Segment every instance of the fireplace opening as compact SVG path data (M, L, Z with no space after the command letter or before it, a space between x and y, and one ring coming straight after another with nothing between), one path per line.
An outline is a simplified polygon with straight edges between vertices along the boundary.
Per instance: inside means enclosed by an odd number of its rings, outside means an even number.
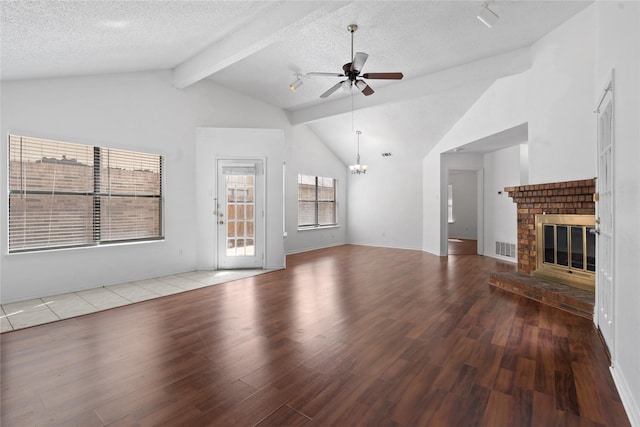
M596 269L595 260L596 247L595 236L595 218L591 215L571 215L561 214L543 215L537 214L535 218L537 249L536 269L531 273L535 276L591 291L595 291L595 273Z

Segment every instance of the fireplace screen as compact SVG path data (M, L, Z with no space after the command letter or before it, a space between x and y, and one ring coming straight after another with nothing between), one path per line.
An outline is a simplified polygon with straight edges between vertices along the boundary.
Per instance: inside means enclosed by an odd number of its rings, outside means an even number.
M537 266L534 275L584 289L594 290L595 272L595 250L594 217L590 215L536 215L537 247Z
M595 236L591 231L594 227L578 226L556 225L545 224L543 227L544 262L573 268L581 270L585 269L589 271L595 272Z

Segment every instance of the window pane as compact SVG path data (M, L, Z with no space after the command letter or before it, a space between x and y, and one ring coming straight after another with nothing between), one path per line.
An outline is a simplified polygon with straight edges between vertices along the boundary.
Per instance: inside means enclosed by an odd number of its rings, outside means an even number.
M302 185L308 185L315 186L315 176L299 175L298 183Z
M150 239L162 237L162 156L129 151L102 148L86 145L9 135L9 203L11 207L9 213L9 252L32 249L41 249L96 244L113 241Z
M333 202L318 202L318 225L332 225L336 223L335 216L335 210Z
M160 172L161 168L159 156L155 155L122 150L100 148L100 162L101 166L100 175L100 187L99 192L110 194L139 195L160 195Z
M298 204L298 224L302 226L309 225L315 225L316 221L315 214L315 202L306 202L300 201Z
M160 236L160 198L152 198L112 197L104 196L99 198L100 214L100 240L104 242L113 241L145 239L152 238Z
M318 200L321 201L334 201L335 197L334 187L319 187L318 196Z
M75 144L9 135L9 187L12 192L21 191L72 192L87 193L93 191L93 147Z
M298 175L298 226L314 226L333 225L337 224L336 205L336 194L337 180L333 178Z
M316 194L315 185L309 185L303 184L299 186L299 200L304 201L314 201L316 196L315 192Z
M92 210L93 200L92 196L76 195L31 195L9 194L9 247L11 251L74 246L91 244L93 240Z

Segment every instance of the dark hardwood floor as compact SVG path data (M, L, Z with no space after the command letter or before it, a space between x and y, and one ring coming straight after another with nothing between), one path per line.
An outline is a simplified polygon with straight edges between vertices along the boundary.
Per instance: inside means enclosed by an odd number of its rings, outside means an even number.
M388 426L629 426L608 369L607 356L590 321L487 285L489 272L514 269L512 265L481 256L437 257L422 252L346 245L287 257L288 269L1 335L1 426L71 426L238 426L365 425Z
M448 238L448 255L477 255L477 240L452 238Z

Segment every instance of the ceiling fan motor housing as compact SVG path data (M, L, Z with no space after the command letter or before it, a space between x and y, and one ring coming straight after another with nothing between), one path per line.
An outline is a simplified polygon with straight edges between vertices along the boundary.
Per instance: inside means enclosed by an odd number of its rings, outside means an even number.
M344 64L342 68L344 72L345 77L354 82L360 73L360 71L358 70L351 70L352 63L346 63L348 64Z

